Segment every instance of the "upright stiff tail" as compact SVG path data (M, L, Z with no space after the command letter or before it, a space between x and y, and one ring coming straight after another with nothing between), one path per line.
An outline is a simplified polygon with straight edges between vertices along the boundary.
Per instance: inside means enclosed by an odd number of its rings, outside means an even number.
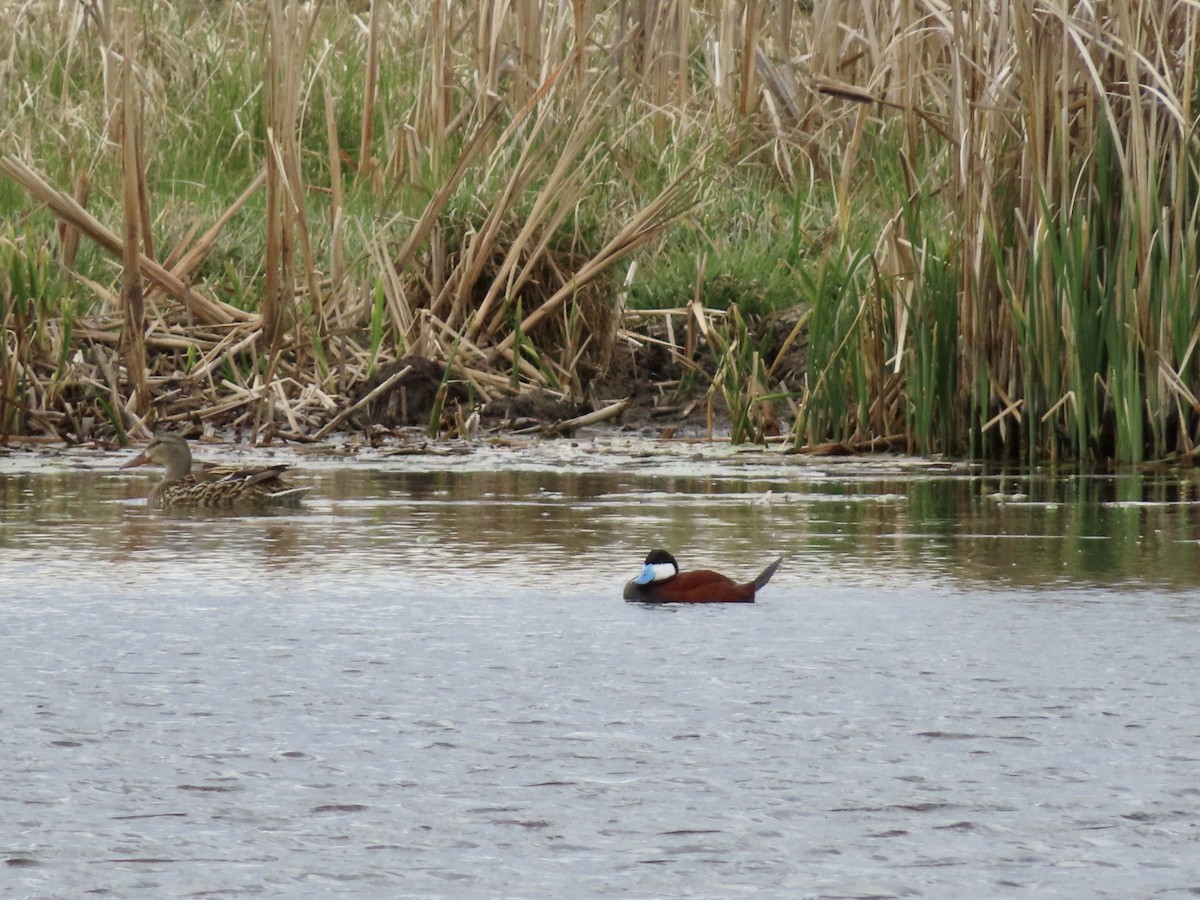
M783 561L783 557L779 557L766 568L753 582L753 587L756 592L765 586L779 568Z

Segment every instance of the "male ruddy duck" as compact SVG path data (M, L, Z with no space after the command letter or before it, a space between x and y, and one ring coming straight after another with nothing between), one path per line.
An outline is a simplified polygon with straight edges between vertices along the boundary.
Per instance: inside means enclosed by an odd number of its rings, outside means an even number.
M782 556L775 560L752 582L740 584L712 570L698 570L681 573L675 559L667 551L659 549L651 552L646 558L641 575L625 584L624 600L651 603L754 602L756 592L765 586L783 562Z

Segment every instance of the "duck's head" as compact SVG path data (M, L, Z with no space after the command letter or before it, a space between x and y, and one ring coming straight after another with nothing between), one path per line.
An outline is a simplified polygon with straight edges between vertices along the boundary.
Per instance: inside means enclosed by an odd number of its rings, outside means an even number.
M163 433L154 437L151 442L138 456L121 466L121 468L130 468L151 463L163 466L165 469L164 482L172 482L181 479L190 473L192 468L192 457L187 442L182 436L172 433Z
M674 577L678 574L679 568L677 562L669 552L661 549L656 549L648 554L645 560L641 574L634 579L634 583L640 585L664 581Z

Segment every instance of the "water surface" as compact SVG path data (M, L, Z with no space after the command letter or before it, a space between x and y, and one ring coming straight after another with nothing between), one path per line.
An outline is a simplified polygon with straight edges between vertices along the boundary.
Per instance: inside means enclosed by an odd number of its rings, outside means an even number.
M1189 473L1003 475L905 460L823 461L697 445L670 449L609 439L411 453L386 448L337 456L284 451L311 492L304 509L271 516L162 516L140 505L155 475L115 470L130 454L79 451L46 459L22 452L0 458L0 628L6 636L0 706L0 854L12 896L444 896L1179 897L1200 894L1200 566L1200 505ZM787 561L755 605L649 608L619 599L648 549L667 545L685 566L709 566L749 579L777 554ZM268 458L273 451L205 447L198 456Z

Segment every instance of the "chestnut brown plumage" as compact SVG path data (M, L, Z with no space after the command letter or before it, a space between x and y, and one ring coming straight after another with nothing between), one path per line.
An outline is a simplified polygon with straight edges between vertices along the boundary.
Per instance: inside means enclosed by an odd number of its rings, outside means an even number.
M671 603L754 602L756 592L765 586L783 562L782 556L775 560L753 581L741 585L717 572L705 569L681 572L674 557L666 551L659 549L651 552L646 558L641 575L626 584L623 595L625 600L649 603Z

